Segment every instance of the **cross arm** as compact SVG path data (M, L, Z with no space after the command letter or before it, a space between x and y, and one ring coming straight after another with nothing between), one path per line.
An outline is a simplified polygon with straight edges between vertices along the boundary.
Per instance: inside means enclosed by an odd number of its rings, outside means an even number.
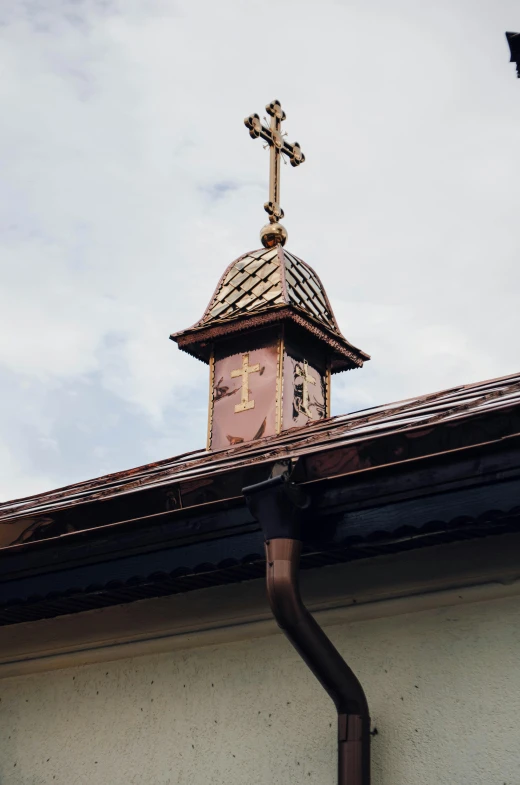
M305 161L305 157L298 142L295 142L292 144L284 140L283 145L281 152L286 155L289 159L292 166L295 167L299 165Z
M244 119L244 125L248 128L250 136L254 139L259 137L266 141L270 146L274 146L274 141L273 134L270 128L264 126L261 122L259 115L255 113Z
M275 146L284 154L288 157L292 166L296 167L305 161L305 157L298 142L291 143L283 139L280 132L274 131L262 124L258 114L254 114L244 119L244 125L248 128L250 136L254 139L260 137L271 147Z

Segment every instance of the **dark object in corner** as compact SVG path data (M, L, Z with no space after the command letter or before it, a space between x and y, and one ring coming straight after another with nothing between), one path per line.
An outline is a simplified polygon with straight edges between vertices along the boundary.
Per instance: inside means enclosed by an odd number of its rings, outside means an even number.
M506 36L510 49L511 56L510 58L510 62L515 62L517 67L517 78L520 78L520 33L506 32Z
M301 545L300 532L300 512L309 507L309 498L301 487L289 481L287 474L281 474L266 481L244 488L243 492L250 511L259 522L264 533L267 565L267 594L273 614L279 626L334 702L338 715L338 785L370 785L370 720L367 702L361 685L353 672L303 604L299 588L299 569Z

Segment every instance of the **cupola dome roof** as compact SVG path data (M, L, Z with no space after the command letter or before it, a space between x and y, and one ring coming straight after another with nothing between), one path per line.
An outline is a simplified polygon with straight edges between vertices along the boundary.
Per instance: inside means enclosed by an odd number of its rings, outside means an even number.
M340 334L329 302L320 280L312 268L283 248L279 246L273 249L263 249L246 254L231 264L224 273L206 311L199 324L206 325L214 322L281 306L288 305L303 311L308 315L321 322L329 329Z
M227 267L201 319L190 328L170 336L182 349L207 362L210 355L210 346L213 341L243 330L289 320L312 334L314 338L327 345L334 355L331 366L333 372L362 366L369 356L349 343L340 332L329 301L319 277L309 265L279 245L274 248L264 248L244 254Z

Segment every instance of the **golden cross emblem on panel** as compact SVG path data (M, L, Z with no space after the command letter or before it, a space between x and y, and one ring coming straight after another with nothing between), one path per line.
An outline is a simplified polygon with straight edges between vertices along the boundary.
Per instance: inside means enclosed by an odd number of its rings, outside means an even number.
M259 363L249 366L249 353L244 353L242 356L242 368L233 370L231 373L232 378L242 377L241 398L241 403L235 405L234 410L237 413L251 409L253 409L255 404L254 400L249 400L249 385L248 378L250 373L254 373L259 371L260 367Z
M254 139L260 137L266 142L270 149L270 176L269 201L263 205L269 216L270 223L276 223L284 216L284 212L280 205L280 157L285 154L289 159L292 166L296 167L305 161L305 157L298 142L290 143L285 140L281 130L282 121L286 119L286 115L277 99L266 106L266 110L271 118L269 127L263 125L257 113L246 118L244 122L249 131L250 136Z
M309 407L309 395L308 384L316 385L316 381L314 377L309 374L308 364L306 360L303 360L303 368L299 364L296 368L296 374L302 378L302 397L301 412L305 414L310 418L313 417Z

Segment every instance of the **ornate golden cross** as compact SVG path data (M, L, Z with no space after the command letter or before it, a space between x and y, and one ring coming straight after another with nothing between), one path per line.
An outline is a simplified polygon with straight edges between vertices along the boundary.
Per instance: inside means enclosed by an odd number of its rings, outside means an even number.
M255 403L254 400L249 400L249 388L248 377L250 373L258 372L260 368L259 363L249 366L249 353L244 353L242 356L242 368L233 370L231 373L232 378L242 377L241 398L241 403L235 405L234 409L235 413L245 411L254 408Z
M305 157L298 142L290 143L285 140L281 130L281 122L286 119L286 115L277 99L266 106L266 110L271 119L269 128L262 124L257 113L246 118L244 122L249 131L250 136L254 139L260 137L270 146L270 176L269 201L263 205L269 216L270 223L276 223L285 215L280 205L280 157L285 154L289 159L292 166L296 167L305 161Z
M309 407L309 395L308 384L316 385L316 381L313 376L309 375L308 368L308 364L305 359L303 362L303 371L301 365L296 366L296 372L298 376L302 377L302 398L301 411L309 417L313 417Z

